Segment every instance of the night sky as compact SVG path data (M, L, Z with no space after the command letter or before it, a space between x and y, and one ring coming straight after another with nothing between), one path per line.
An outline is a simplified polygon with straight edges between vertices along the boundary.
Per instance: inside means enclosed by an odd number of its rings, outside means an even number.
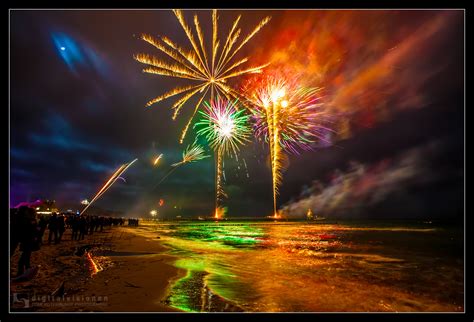
M307 82L325 88L324 99L332 114L338 117L337 127L330 146L316 145L314 150L288 156L278 206L288 205L319 194L311 186L317 179L323 192L333 188L337 175L351 172L351 162L357 162L370 169L385 161L395 178L365 191L364 198L371 198L370 205L359 201L356 212L353 199L340 204L334 213L342 216L387 217L455 217L463 214L464 144L464 19L462 11L308 11L227 10L220 12L220 31L227 32L233 19L241 13L243 33L248 33L265 15L273 18L243 49L241 55L250 55L253 65L272 60L271 68L289 66ZM187 48L191 48L172 10L70 10L12 10L10 14L10 203L12 207L23 201L33 201L39 198L55 199L59 206L73 204L92 197L112 173L122 164L139 159L110 190L97 202L97 206L134 215L147 213L163 199L162 214L210 215L214 208L214 160L210 158L181 167L155 190L150 189L168 170L171 163L180 161L183 148L194 140L194 132L190 132L184 144L179 144L179 136L194 105L184 107L182 117L172 120L171 101L165 101L146 108L147 101L182 83L172 78L142 73L143 66L132 58L135 53L149 53L163 58L157 50L140 39L140 34L165 35ZM267 164L268 148L263 142L256 141L242 148L241 155L247 164L230 159L225 160L226 204L230 216L265 216L272 213L271 173ZM206 35L210 34L210 10L197 11ZM162 152L164 156L160 166L154 168L151 161ZM381 186L387 189L382 197L374 199ZM186 10L185 17L192 24L192 12ZM406 176L407 163L412 171Z

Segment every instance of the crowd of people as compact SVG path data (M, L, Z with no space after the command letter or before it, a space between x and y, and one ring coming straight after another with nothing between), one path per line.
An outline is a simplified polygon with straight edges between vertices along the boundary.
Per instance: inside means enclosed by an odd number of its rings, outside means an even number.
M136 219L129 218L128 221L128 226L138 226L139 221L140 220Z
M126 223L124 218L111 217L87 215L77 215L69 213L53 213L49 215L41 215L36 213L35 209L24 206L10 209L10 257L13 255L18 246L21 253L18 264L17 276L21 275L32 266L30 264L31 252L39 250L42 245L59 244L63 239L63 235L68 228L71 232L71 240L76 241L83 240L86 235L91 235L95 232L103 232L104 228L115 226L122 226ZM138 219L130 219L128 219L128 226L138 226ZM45 236L46 229L48 229L48 234Z

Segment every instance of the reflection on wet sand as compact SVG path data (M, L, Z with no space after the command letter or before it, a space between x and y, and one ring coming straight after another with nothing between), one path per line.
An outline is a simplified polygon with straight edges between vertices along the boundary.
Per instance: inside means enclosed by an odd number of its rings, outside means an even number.
M335 224L278 223L260 222L224 223L210 223L157 224L147 227L158 233L165 244L170 247L169 253L177 256L174 266L186 270L186 275L176 281L170 291L167 301L170 306L187 311L265 311L287 312L400 311L422 311L426 312L463 311L463 238L457 231L440 227L396 226L391 227Z

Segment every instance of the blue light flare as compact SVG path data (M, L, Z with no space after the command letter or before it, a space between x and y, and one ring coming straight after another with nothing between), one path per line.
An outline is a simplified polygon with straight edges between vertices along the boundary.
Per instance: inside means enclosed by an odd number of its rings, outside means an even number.
M51 35L54 45L59 55L68 67L70 71L77 75L79 71L78 67L80 67L97 72L103 77L108 77L108 72L107 65L96 51L89 46L66 34L61 32L52 32Z
M84 65L84 56L78 44L70 37L63 33L52 33L51 36L57 50L60 56L72 72L76 73L77 72L76 68L76 64Z

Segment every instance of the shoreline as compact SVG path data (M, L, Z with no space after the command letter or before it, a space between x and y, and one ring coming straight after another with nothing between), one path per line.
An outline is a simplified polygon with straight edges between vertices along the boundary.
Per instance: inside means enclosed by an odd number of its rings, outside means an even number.
M161 244L156 234L141 227L115 227L89 235L82 241L71 241L71 233L69 229L64 233L62 241L56 245L43 244L40 250L32 253L31 266L41 265L36 277L29 281L10 285L10 312L184 312L165 304L169 291L174 282L186 275L185 270L174 267L170 262L176 257L163 253L168 249ZM81 257L76 255L78 249L84 249L93 244L103 245L95 257L93 252L90 261L84 253ZM10 275L15 276L19 253L18 248L11 258ZM56 298L50 295L61 286L64 281L64 292L58 292ZM48 230L43 238L46 239Z

